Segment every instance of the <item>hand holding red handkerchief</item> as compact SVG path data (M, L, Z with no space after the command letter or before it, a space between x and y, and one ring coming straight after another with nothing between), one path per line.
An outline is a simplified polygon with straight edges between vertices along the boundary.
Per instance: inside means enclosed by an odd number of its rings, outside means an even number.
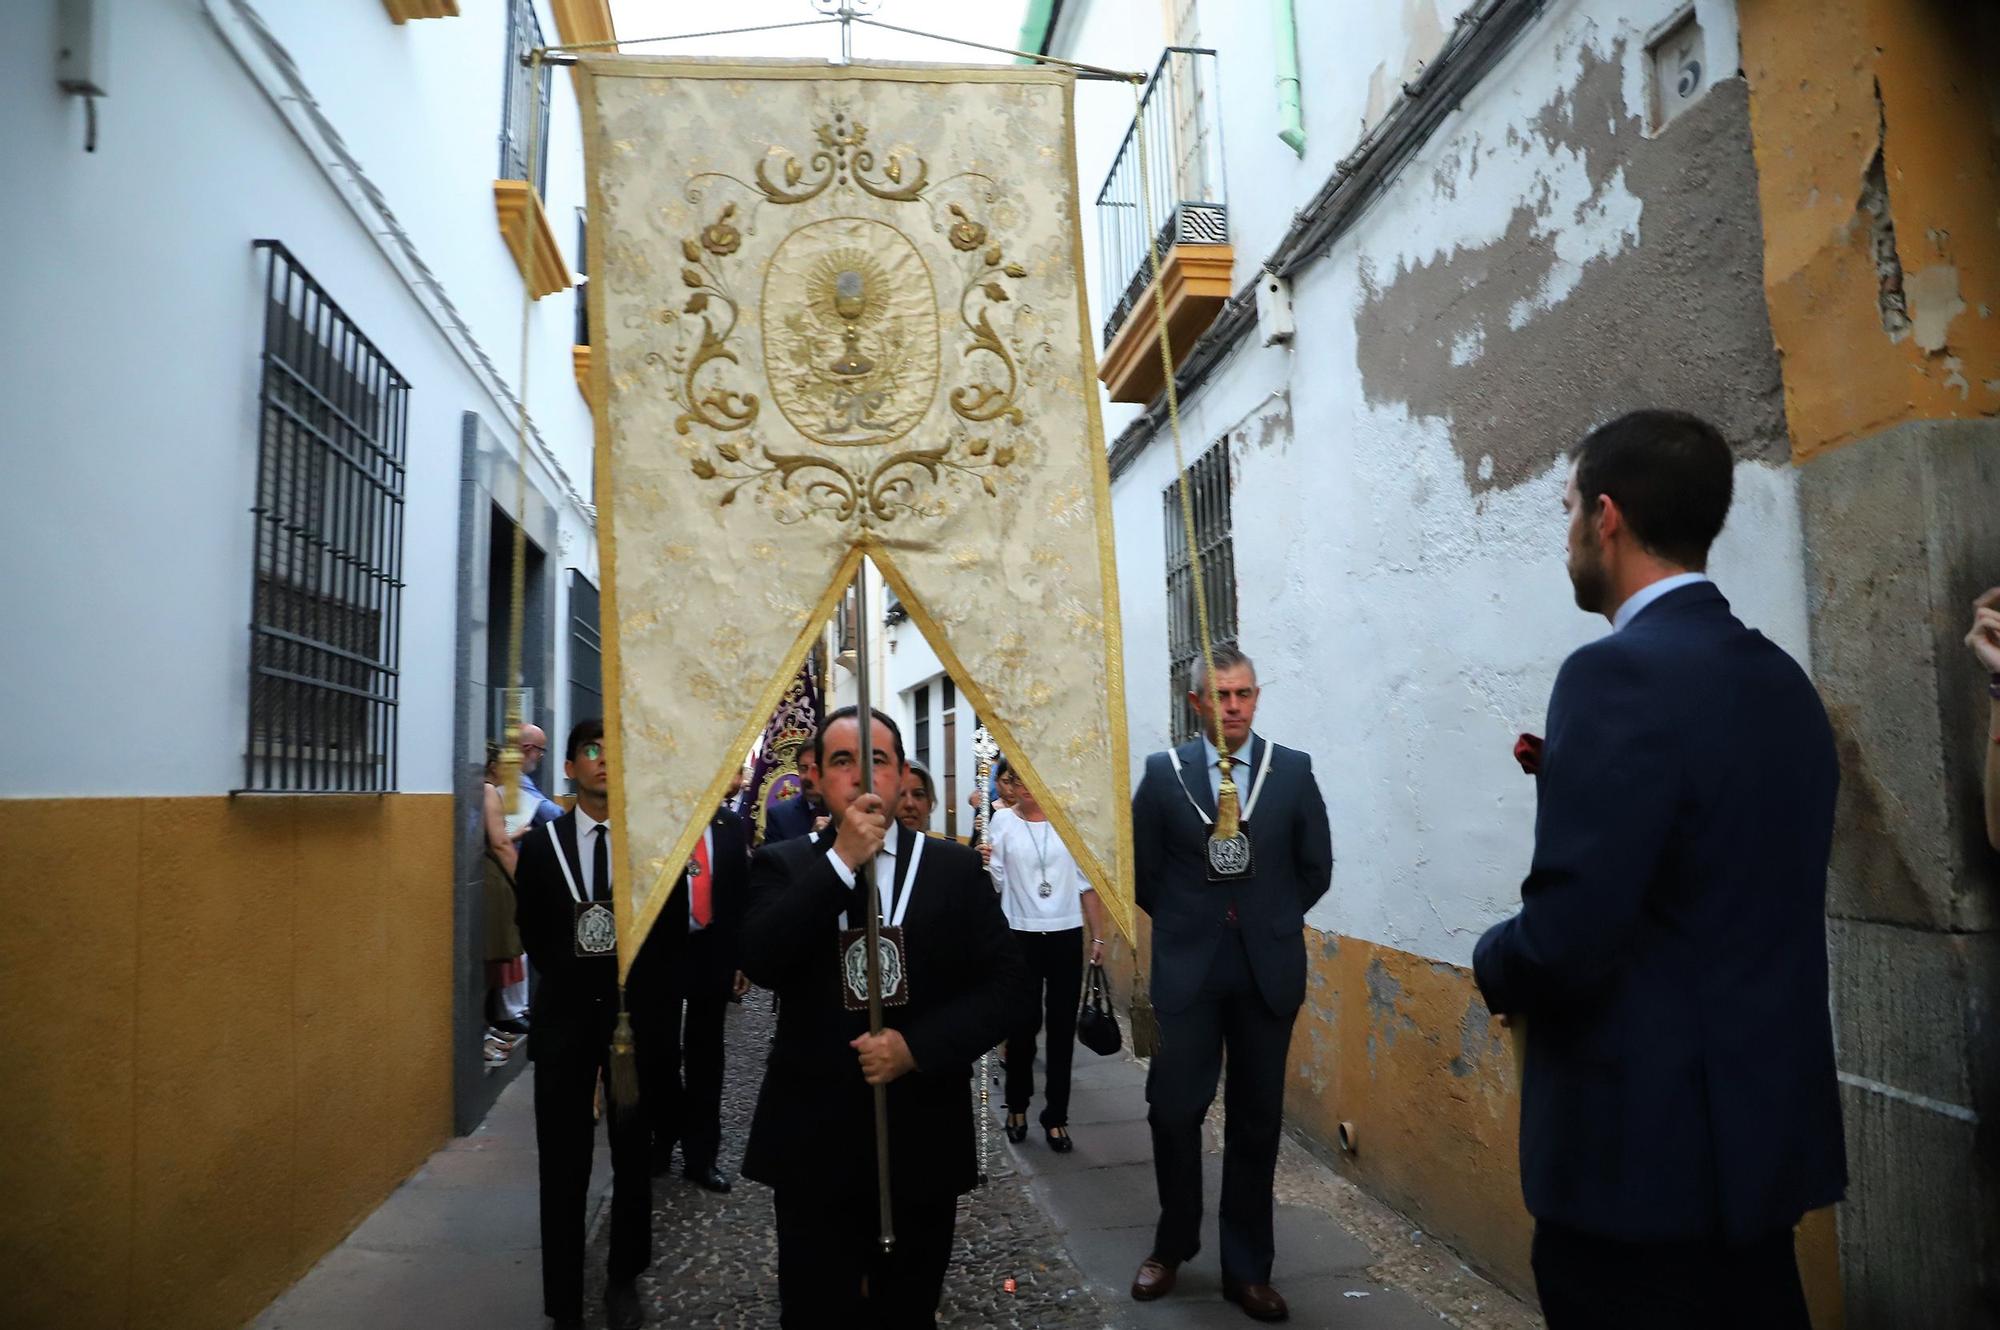
M1532 775L1539 775L1544 745L1542 737L1528 733L1521 733L1513 750L1513 754L1525 774Z

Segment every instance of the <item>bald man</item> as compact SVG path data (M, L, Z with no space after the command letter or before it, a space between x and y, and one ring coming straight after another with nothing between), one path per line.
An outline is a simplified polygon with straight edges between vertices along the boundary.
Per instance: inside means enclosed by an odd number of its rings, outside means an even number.
M546 755L548 741L545 731L535 724L524 724L521 728L520 796L514 809L509 811L506 824L509 835L517 841L529 831L562 815L563 809L545 796L531 776Z

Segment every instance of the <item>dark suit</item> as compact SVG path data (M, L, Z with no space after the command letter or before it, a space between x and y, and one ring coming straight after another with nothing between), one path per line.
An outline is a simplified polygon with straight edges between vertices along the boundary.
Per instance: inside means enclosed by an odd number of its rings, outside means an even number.
M1207 881L1208 828L1194 808L1215 816L1205 746L1197 739L1177 750L1183 770L1177 775L1167 753L1151 755L1133 801L1136 901L1152 918L1151 1000L1161 1033L1146 1086L1161 1210L1153 1254L1165 1261L1185 1261L1197 1253L1201 1204L1201 1123L1213 1098L1227 1049L1226 1130L1223 1184L1218 1213L1223 1274L1241 1283L1268 1284L1273 1256L1272 1186L1281 1129L1285 1064L1292 1026L1306 989L1303 915L1331 885L1332 849L1327 813L1307 754L1273 745L1270 772L1247 827L1254 850L1253 875L1229 884ZM1268 741L1253 735L1247 762L1233 768L1240 802L1246 805Z
M1712 583L1671 590L1616 632L1573 653L1561 669L1550 700L1532 867L1522 886L1522 912L1490 929L1474 951L1475 976L1491 1010L1527 1018L1520 1143L1524 1199L1537 1220L1536 1271L1550 1325L1805 1325L1789 1233L1805 1212L1840 1199L1846 1174L1828 1000L1824 896L1838 773L1830 725L1814 688L1791 657L1737 620ZM1624 1270L1615 1287L1594 1280L1592 1271Z
M710 923L702 930L690 931L692 891L685 872L664 905L648 941L660 951L659 963L669 990L664 994L665 1021L658 1035L639 1046L642 1094L653 1133L653 1156L656 1168L664 1169L674 1142L680 1142L685 1169L699 1174L715 1167L720 1147L720 1112L724 1064L724 1023L739 959L741 919L747 894L748 851L741 822L733 812L719 810L710 823Z
M889 1085L890 1155L898 1248L888 1260L878 1255L872 1092L848 1043L868 1029L866 1012L845 1010L839 994L838 916L857 901L826 857L831 838L802 838L766 845L753 857L742 953L745 972L780 997L779 1018L742 1173L776 1189L782 1324L786 1327L931 1326L948 1258L957 1197L975 1186L977 1173L970 1096L971 1062L1000 1039L1028 1000L1027 980L979 856L952 842L923 837L895 827L899 871L920 839L923 845L903 926L909 959L910 1002L885 1012L885 1024L901 1031L918 1068ZM861 1275L868 1275L871 1299L858 1296Z
M825 811L801 794L777 801L770 806L766 815L763 841L765 845L812 835L813 824Z
M586 881L577 843L577 818L573 810L522 838L516 878L517 922L527 953L540 976L529 1043L533 1056L545 1313L557 1318L581 1315L587 1197L594 1137L593 1102L600 1071L608 1068L609 1044L619 1009L616 958L575 955L573 899L548 835L553 827L578 888ZM650 1185L644 1123L606 1114L613 1173L609 1274L614 1283L631 1280L651 1263ZM658 1011L657 948L648 941L626 987L636 1046L642 1048L667 1026ZM608 898L600 882L595 899Z

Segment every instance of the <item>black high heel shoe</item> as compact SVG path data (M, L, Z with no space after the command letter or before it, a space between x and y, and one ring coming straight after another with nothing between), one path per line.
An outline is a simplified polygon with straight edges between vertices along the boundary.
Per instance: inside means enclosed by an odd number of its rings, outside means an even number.
M1024 1142L1027 1134L1028 1126L1025 1112L1020 1113L1008 1112L1004 1130L1009 1142L1018 1144Z
M1068 1153L1073 1149L1074 1141L1069 1135L1066 1128L1058 1126L1045 1129L1048 1144L1050 1149L1057 1153Z

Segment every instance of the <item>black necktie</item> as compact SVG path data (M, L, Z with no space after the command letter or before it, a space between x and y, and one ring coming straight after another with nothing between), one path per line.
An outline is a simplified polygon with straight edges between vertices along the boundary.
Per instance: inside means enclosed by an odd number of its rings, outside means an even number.
M591 896L593 900L609 900L610 874L608 851L608 824L599 824L594 828L595 842L593 853L593 872Z
M880 885L875 880L883 869L883 857L887 853L886 849L870 860L855 874L855 885L851 892L853 902L849 911L849 927L865 928L870 902L870 890L879 893ZM891 901L894 897L893 875L896 861L893 855L888 855L887 866L892 875L891 888ZM884 912L883 923L888 923L888 912Z

